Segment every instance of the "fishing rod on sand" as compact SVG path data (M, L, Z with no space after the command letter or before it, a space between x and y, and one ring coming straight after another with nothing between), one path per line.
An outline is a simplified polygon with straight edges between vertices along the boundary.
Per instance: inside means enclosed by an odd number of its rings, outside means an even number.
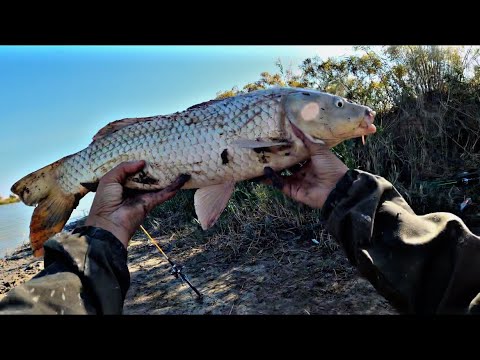
M441 187L450 187L455 186L461 189L463 189L464 197L463 201L459 205L460 214L462 213L469 207L475 204L472 197L467 197L466 191L476 187L480 185L480 170L476 170L474 171L464 171L457 174L453 177L449 179L444 179L429 181L422 181L422 183L429 184L430 186Z
M183 266L179 266L172 261L165 253L158 244L151 236L141 224L140 227L142 231L143 231L152 243L156 246L159 251L169 263L172 266L170 270L170 274L174 275L177 279L180 278L184 282L194 291L197 296L197 301L202 302L203 296L191 283L187 277L183 272Z

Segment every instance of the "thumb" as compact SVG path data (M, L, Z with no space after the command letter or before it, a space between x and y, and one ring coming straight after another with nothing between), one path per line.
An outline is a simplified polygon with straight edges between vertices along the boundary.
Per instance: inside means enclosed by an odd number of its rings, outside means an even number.
M139 161L123 162L115 167L102 177L101 182L105 184L112 183L118 183L123 184L128 176L132 175L143 169L145 165L145 161L141 160Z
M177 191L181 189L186 182L190 180L191 176L187 174L182 174L171 184L162 190L141 195L142 198L145 202L148 212L158 205L170 199L176 195Z

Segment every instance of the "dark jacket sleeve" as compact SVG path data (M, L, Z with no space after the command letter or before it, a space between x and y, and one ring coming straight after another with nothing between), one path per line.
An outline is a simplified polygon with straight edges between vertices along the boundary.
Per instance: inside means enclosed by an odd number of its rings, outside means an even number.
M372 285L401 312L422 314L443 313L480 313L480 238L472 233L460 218L450 213L440 212L423 215L417 215L390 182L381 177L357 170L350 170L339 182L328 198L322 211L328 230L343 247L349 260Z
M102 229L91 227L81 227L74 230L72 234L62 233L55 236L45 243L44 270L29 281L11 290L0 303L0 314L121 314L126 293L130 283L130 276L127 265L127 251L117 238L109 232Z

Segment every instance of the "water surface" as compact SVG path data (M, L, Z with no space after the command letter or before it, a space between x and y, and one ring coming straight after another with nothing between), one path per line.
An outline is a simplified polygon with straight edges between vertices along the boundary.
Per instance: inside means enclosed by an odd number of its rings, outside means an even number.
M9 253L21 244L28 242L29 228L30 221L34 208L20 202L18 203L4 205L0 205L0 258ZM73 221L87 215L94 197L95 193L89 193L81 200L79 205L73 212L69 221Z

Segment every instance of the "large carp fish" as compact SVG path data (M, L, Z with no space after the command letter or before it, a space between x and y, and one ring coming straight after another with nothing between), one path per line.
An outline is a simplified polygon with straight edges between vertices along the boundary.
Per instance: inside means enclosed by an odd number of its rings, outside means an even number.
M196 188L194 203L199 222L204 230L214 225L227 204L237 182L262 176L266 167L279 171L308 159L308 154L302 141L293 133L293 125L312 141L325 143L328 147L332 147L349 138L363 137L377 131L373 123L375 112L366 106L355 104L341 97L308 89L288 88L277 88L258 91L229 98L209 101L173 114L139 118L128 118L109 123L96 134L88 147L72 155L67 156L24 177L12 186L12 192L19 196L26 205L35 206L30 225L30 242L35 256L43 255L43 244L49 237L61 231L80 199L90 191L95 191L100 178L114 167L124 161L145 160L146 166L142 171L130 177L125 184L128 189L155 190L165 188L181 174L188 174L192 177L184 184L183 189Z

